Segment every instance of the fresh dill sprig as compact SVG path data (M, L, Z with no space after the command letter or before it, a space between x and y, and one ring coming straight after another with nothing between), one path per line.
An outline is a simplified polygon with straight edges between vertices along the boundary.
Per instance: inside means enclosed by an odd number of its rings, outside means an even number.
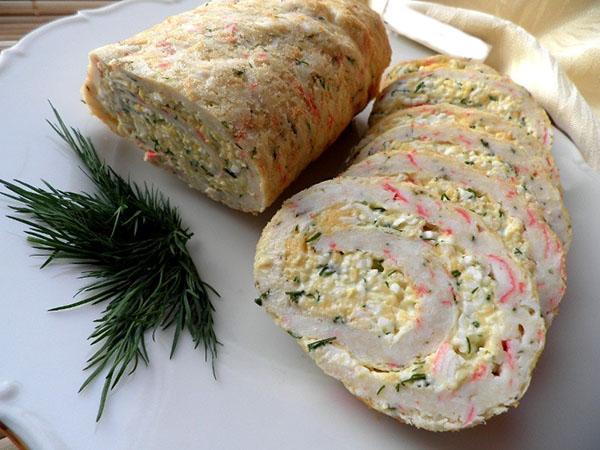
M174 327L170 358L174 355L181 332L188 329L196 346L203 345L206 359L210 353L214 376L214 361L219 343L215 335L210 294L219 294L200 278L186 245L193 233L182 226L178 211L158 191L125 180L99 158L90 139L85 137L76 129L67 127L55 108L51 105L57 123L48 122L53 129L81 159L87 174L98 189L94 194L62 191L43 181L44 189L16 180L12 182L0 181L9 192L1 193L18 204L9 206L18 214L7 216L28 226L28 242L46 258L42 268L53 261L62 260L83 266L82 277L91 280L75 294L84 295L84 299L49 310L58 311L89 304L108 303L89 338L91 345L99 347L89 359L84 369L92 371L80 388L80 392L101 373L106 372L96 422L101 418L109 391L115 387L125 373L131 376L140 362L149 363L146 347L147 332Z

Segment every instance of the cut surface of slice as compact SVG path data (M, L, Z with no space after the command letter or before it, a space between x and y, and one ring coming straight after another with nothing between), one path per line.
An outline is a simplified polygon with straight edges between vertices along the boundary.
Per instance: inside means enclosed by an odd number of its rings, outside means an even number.
M545 111L538 105L527 91L508 78L478 71L442 69L416 72L402 75L386 86L375 103L369 120L372 125L385 116L398 110L426 104L448 103L458 106L479 109L495 114L520 126L529 134L538 139L543 147L550 150L552 145L553 133L550 121Z
M354 162L359 162L374 154L384 151L400 150L406 152L416 151L414 152L429 151L450 156L466 166L477 168L484 171L487 176L503 179L514 186L514 195L524 195L530 199L536 201L543 211L545 220L559 237L566 251L571 243L572 228L570 218L562 200L561 192L552 182L548 174L545 170L530 171L527 167L520 168L513 165L498 156L485 152L480 152L474 148L469 149L462 145L456 145L439 142L418 140L407 142L395 138L392 130L362 148L355 158Z
M475 425L517 403L527 388L531 374L545 341L545 328L534 283L529 272L506 248L502 240L474 214L469 221L451 205L432 198L417 186L383 177L355 178L343 177L311 187L288 200L264 230L257 247L255 263L255 282L261 294L259 302L325 372L341 381L352 393L375 409L411 424L435 431L456 430Z
M544 317L549 325L558 311L558 306L566 288L565 252L559 238L554 233L543 217L543 213L538 204L521 195L514 195L514 186L498 178L489 176L484 172L473 167L469 167L450 157L429 151L407 151L397 150L378 153L350 167L343 175L354 177L388 176L398 180L409 181L422 189L432 197L459 207L466 220L470 220L470 214L477 214L488 228L498 233L507 247L530 271L535 278Z
M378 142L385 142L393 139L403 142L411 142L417 140L451 144L463 146L467 151L480 154L497 156L513 167L517 174L527 177L543 173L545 177L549 177L553 185L560 191L561 187L559 175L554 166L550 164L548 159L543 157L530 148L497 138L488 133L457 125L451 126L436 124L406 122L389 127L386 131L369 132L356 147L353 154L359 153L363 149L368 146L372 149L379 148Z
M556 165L551 151L545 147L534 137L526 132L524 128L508 120L503 119L497 115L482 110L455 106L443 103L432 105L425 105L399 110L387 115L377 122L368 130L368 134L362 139L362 145L391 129L398 126L420 126L437 127L448 130L454 128L463 129L467 128L475 132L482 133L492 137L501 142L526 149L528 153L534 154L543 159L554 180L560 185L559 171Z
M384 84L388 84L394 81L402 75L421 71L430 71L442 68L446 69L461 70L471 70L498 75L497 71L487 65L470 59L453 57L445 55L435 55L427 58L401 62L393 66L384 76Z

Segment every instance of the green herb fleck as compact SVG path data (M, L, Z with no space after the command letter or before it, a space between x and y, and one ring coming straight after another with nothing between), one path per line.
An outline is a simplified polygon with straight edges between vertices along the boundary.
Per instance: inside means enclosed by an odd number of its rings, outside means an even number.
M315 299L316 302L319 302L321 298L319 291L316 291L316 297L314 293L309 293L305 294L306 296L306 297Z
M229 169L225 168L224 167L224 171L232 177L235 178L237 178L237 175Z
M300 339L303 337L301 336L296 334L292 331L290 330L286 330L287 333L292 337L296 339Z
M472 322L472 324L475 328L479 328L480 326L480 322L476 320Z
M377 396L385 389L386 385L382 385L378 390L376 393Z
M422 380L426 380L427 378L425 374L421 373L415 373L410 376L410 377L406 379L401 381L401 383L403 386L407 383L411 383Z
M305 291L303 290L299 290L301 291L289 291L285 292L290 298L291 301L295 303L298 303L298 299L303 295L305 294Z
M318 239L322 234L321 232L317 232L307 239L306 240L305 242L308 243L312 242Z
M319 275L320 276L324 277L328 277L337 272L335 270L326 264L323 265L318 265L317 268L320 268Z
M337 337L331 337L312 342L307 345L308 351L312 351L322 346L329 344L337 339L335 338Z
M420 81L417 85L414 91L414 93L418 93L425 85L424 81Z
M461 274L461 272L460 271L455 269L456 270L452 270L451 275L452 273L452 276L456 278L460 276Z
M483 195L471 188L467 188L465 189L473 195L472 199L473 198L479 198Z
M267 291L263 293L260 296L254 300L255 302L258 306L262 306L263 305L263 301L266 300L270 292L271 291Z
M373 259L371 267L371 269L375 269L379 272L383 272L384 270L384 268L382 264L384 260L382 259Z
M368 205L368 206L371 210L379 212L384 212L387 210L384 207L371 204Z

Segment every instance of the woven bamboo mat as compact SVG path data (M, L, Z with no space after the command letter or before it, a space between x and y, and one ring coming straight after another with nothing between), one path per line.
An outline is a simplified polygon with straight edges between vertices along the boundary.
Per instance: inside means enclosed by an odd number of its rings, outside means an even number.
M77 1L71 0L0 0L0 51L13 45L24 35L38 27L50 21L73 14L78 10L94 8L113 3L120 0L81 0Z

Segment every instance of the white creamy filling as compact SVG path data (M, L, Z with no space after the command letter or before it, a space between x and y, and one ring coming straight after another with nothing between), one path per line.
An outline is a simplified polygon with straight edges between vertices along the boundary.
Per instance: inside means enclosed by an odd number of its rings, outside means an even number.
M405 80L400 80L394 88L398 94L407 94L402 100L409 104L419 104L446 100L452 103L458 103L467 106L484 106L491 111L500 112L517 111L520 105L513 96L507 96L504 92L494 89L484 80L455 79L433 76L420 78L412 77Z
M453 364L433 373L436 354L423 355L423 359L397 369L401 380L409 378L416 372L426 374L427 379L416 380L417 384L439 391L454 389L470 376L481 362L500 364L502 356L498 351L498 342L490 337L501 333L504 313L496 308L494 303L496 283L476 257L466 253L455 245L453 236L433 229L420 217L400 211L385 210L379 205L369 205L353 202L321 214L296 233L296 239L309 240L320 233L327 234L331 216L338 220L333 226L377 228L408 237L429 241L446 265L446 269L456 280L458 288L456 294L462 309L453 334L449 339L448 358L452 358ZM379 336L384 343L387 339L397 339L407 326L412 326L419 310L419 295L407 278L396 269L364 252L346 253L342 255L337 252L316 253L309 241L303 263L294 265L286 264L285 276L294 288L290 295L301 292L296 305L308 314L324 316L335 322L367 330Z
M247 163L239 159L238 150L231 150L231 138L222 135L217 127L210 126L198 118L189 118L197 124L193 129L183 117L190 115L183 110L183 106L177 106L182 110L174 110L172 105L158 92L144 93L145 99L140 98L133 93L142 94L143 90L130 79L122 79L115 76L103 78L98 85L98 98L117 120L120 132L136 139L144 146L145 150L156 153L146 156L151 162L158 158L169 166L195 188L199 178L212 190L241 198L258 194L250 190L252 173Z

